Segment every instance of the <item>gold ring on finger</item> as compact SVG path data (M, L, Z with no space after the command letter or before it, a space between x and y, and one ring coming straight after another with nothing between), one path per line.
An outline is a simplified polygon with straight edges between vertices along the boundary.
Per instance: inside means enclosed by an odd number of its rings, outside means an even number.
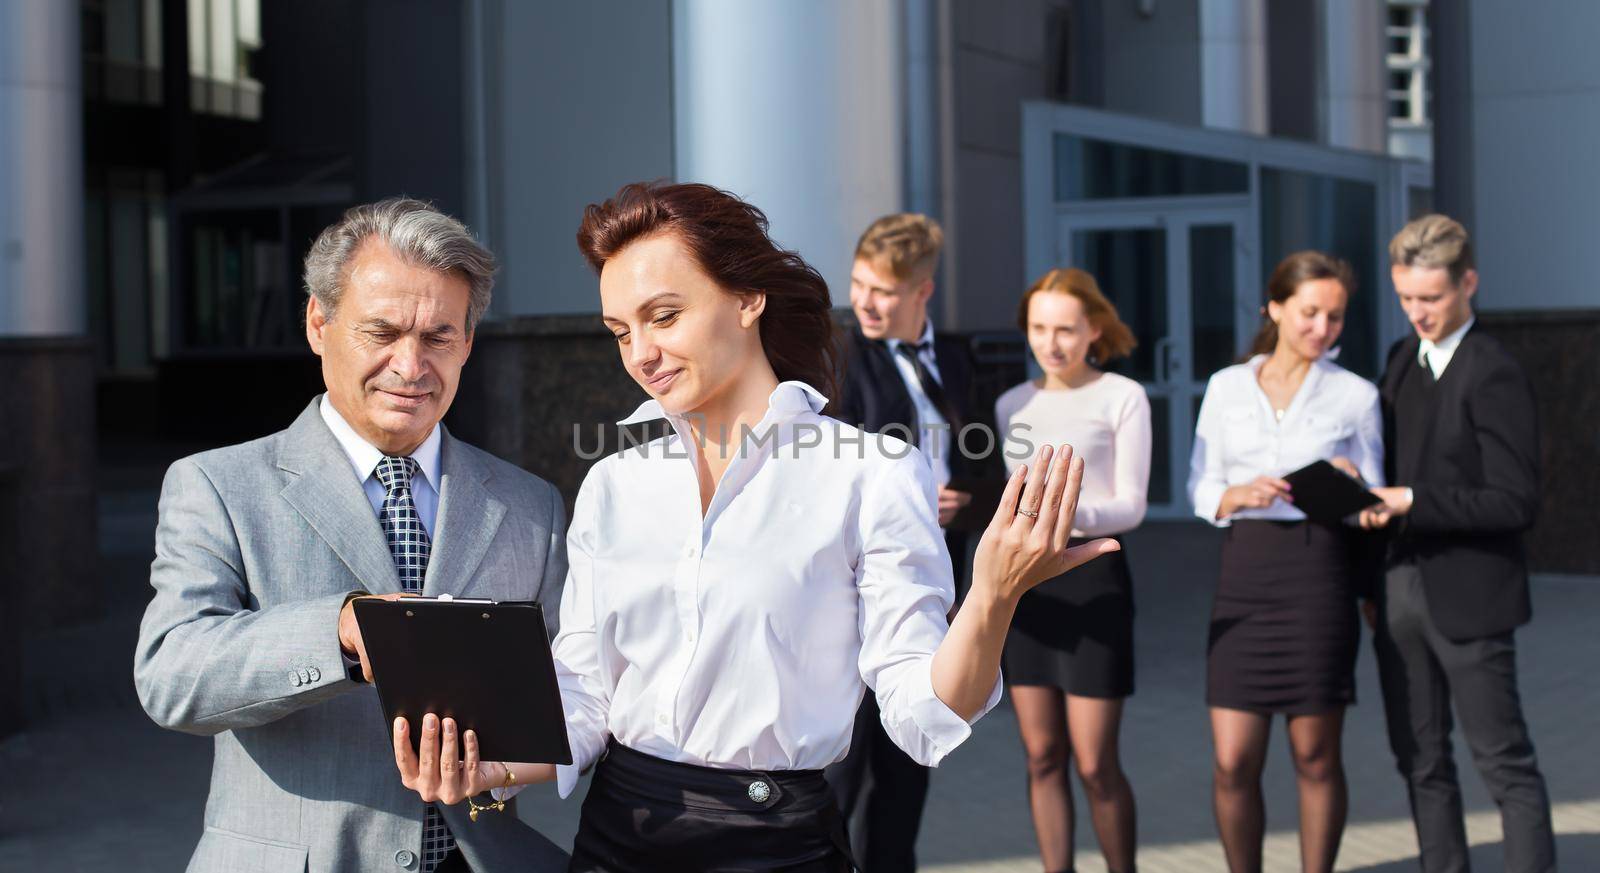
M1036 518L1039 516L1039 512L1035 510L1030 510L1018 508L1017 514L1032 518Z

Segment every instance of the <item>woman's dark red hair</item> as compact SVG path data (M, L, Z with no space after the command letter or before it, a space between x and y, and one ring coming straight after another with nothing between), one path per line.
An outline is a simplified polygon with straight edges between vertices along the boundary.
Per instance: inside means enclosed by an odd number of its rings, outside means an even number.
M640 183L626 185L605 202L587 206L577 236L578 247L598 275L605 263L634 241L667 232L679 239L705 273L726 291L765 293L766 303L758 326L763 349L779 381L802 380L832 399L836 395L836 328L830 314L831 300L825 279L795 252L778 248L768 235L768 220L761 210L720 189L703 184Z

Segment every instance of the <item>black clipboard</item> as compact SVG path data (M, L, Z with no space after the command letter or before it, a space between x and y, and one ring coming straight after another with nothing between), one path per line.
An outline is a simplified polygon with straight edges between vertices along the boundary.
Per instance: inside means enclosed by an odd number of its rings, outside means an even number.
M395 601L364 597L353 604L388 730L399 716L409 719L413 749L418 747L422 716L428 712L455 719L462 733L469 728L477 733L481 760L565 764L573 763L542 607L535 603L459 599L403 598Z
M1356 479L1324 460L1318 460L1282 477L1290 484L1294 507L1300 509L1310 520L1323 523L1338 523L1347 517L1383 501Z

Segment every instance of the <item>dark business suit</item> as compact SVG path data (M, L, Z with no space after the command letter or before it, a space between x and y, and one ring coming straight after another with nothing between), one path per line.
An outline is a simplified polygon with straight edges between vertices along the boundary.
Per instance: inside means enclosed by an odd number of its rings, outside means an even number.
M1505 870L1520 873L1556 869L1548 796L1522 714L1516 680L1514 629L1530 620L1531 608L1521 535L1534 523L1539 502L1539 447L1533 393L1521 368L1496 341L1475 327L1465 334L1439 379L1417 359L1421 340L1413 336L1394 345L1382 383L1388 482L1414 489L1411 512L1394 520L1375 638L1392 750L1407 782L1425 873L1460 873L1469 869L1461 797L1451 749L1452 702L1478 769L1503 814Z
M892 873L915 870L914 848L928 786L928 771L895 746L881 728L875 699L868 693L859 711L848 758L828 768L827 776L849 824L853 855L860 868L868 873ZM901 439L914 432L917 421L915 402L887 345L853 330L846 342L839 398L827 410L833 417L873 433L886 432ZM933 348L939 381L960 425L989 424L984 405L975 397L972 358L965 340L935 335ZM952 477L982 476L989 471L993 460L968 459L956 447L956 435L953 431L948 459ZM966 590L966 534L952 531L946 534L958 591ZM987 441L974 433L967 443L975 453L987 448Z

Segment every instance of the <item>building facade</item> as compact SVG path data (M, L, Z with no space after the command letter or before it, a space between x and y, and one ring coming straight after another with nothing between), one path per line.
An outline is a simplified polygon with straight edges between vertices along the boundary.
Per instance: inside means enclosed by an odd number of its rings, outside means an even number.
M397 0L17 0L0 6L0 352L20 376L7 389L0 479L30 507L19 542L92 537L95 442L220 443L282 428L321 382L303 338L299 263L313 235L348 205L398 193L427 198L465 219L503 259L497 292L450 421L457 431L575 491L586 465L573 451L572 428L620 418L638 399L598 321L595 282L572 242L582 207L637 179L698 180L729 189L767 210L775 237L819 266L842 309L854 237L877 214L911 208L938 216L950 237L933 306L938 328L970 335L994 389L1022 375L1025 357L1011 324L1020 290L1045 267L1072 263L1094 270L1140 337L1126 372L1145 383L1157 407L1156 514L1185 515L1180 484L1196 400L1208 373L1234 358L1255 329L1266 272L1293 248L1324 247L1354 262L1361 280L1340 363L1372 377L1388 344L1407 330L1388 285L1383 243L1406 218L1436 208L1462 217L1479 241L1483 320L1535 374L1545 438L1547 502L1533 545L1536 566L1554 572L1600 572L1600 549L1586 533L1600 403L1588 381L1600 368L1600 303L1583 262L1590 204L1600 198L1600 60L1582 40L1600 26L1600 8L1583 0L1551 0L1533 14L1493 0L1275 3L1264 0L597 0L587 3ZM43 567L63 591L86 566Z

